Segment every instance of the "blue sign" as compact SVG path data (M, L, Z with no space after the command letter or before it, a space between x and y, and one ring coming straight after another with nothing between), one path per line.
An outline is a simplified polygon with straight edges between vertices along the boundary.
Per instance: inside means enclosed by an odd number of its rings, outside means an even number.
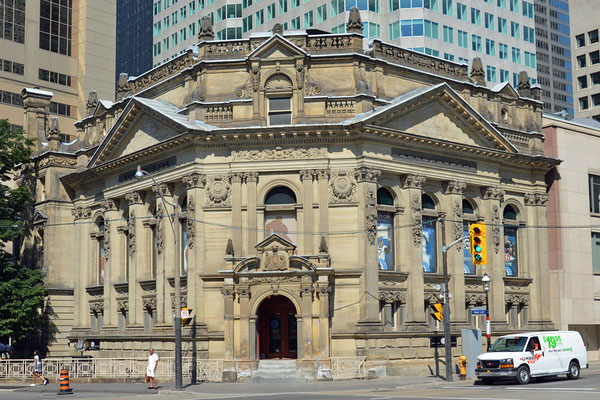
M481 307L476 307L471 310L471 315L486 315L486 309Z

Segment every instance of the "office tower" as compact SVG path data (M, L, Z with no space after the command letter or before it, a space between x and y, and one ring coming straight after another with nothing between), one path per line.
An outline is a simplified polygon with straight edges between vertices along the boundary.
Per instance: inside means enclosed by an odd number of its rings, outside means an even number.
M86 115L85 103L89 90L97 90L99 98L114 99L115 39L115 22L116 0L98 1L74 0L8 0L0 3L0 57L2 65L0 73L0 117L19 127L24 126L22 90L26 87L38 87L52 96L49 111L58 116L61 129L66 136L62 140L71 140L76 133L73 123ZM35 132L30 132L30 136L35 137Z
M117 38L119 38L116 43L116 65L115 72L117 82L119 74L123 72L131 76L136 76L141 74L152 68L152 0L119 0L117 4L116 26Z
M455 62L468 63L473 57L480 57L485 67L487 81L490 86L507 81L516 86L519 71L526 70L532 83L536 82L536 55L534 9L533 1L515 0L335 0L274 0L264 1L248 0L220 2L209 0L181 1L162 0L154 2L154 50L153 64L157 65L183 52L186 47L197 43L197 33L201 16L209 15L214 24L213 28L218 40L237 39L259 32L270 31L275 23L281 23L285 30L317 29L334 33L344 33L349 9L355 6L359 8L364 26L365 48L370 38L378 37L388 42Z
M598 13L589 12L599 5L596 0L571 0L572 20L578 23L573 25L571 31L571 41L573 45L572 61L574 66L573 84L575 88L575 117L591 117L600 122L600 50Z
M573 95L569 17L569 5L568 0L535 0L535 16L538 82L542 88L542 96L544 103L544 111L551 113L565 111L573 117Z

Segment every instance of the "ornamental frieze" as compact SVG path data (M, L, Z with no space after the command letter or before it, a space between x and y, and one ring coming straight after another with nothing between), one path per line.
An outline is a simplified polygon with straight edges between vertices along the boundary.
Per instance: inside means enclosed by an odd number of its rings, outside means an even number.
M187 200L187 217L185 221L186 225L187 239L187 244L190 249L193 249L196 233L196 226L194 218L195 216L195 199L193 194L189 194Z
M188 175L187 175L182 178L183 183L185 184L187 189L196 188L200 188L205 186L206 182L206 176L203 174L196 173L192 173Z
M72 215L73 215L75 220L85 219L89 219L91 216L91 208L87 207L80 206L76 206L72 211Z
M52 153L38 162L38 168L43 168L51 166L68 167L73 167L77 165L77 159L68 157L54 155Z
M217 176L213 176L207 177L206 194L206 205L210 207L229 207L231 204L231 192L230 177L226 175L219 175Z
M448 181L444 182L444 187L446 195L447 194L458 194L462 195L463 192L466 187L466 183L454 180L450 180L452 181Z
M128 231L127 229L128 241L128 252L130 256L134 255L136 250L136 246L135 225L135 213L133 209L129 209L129 217L127 223Z
M360 167L355 170L357 180L360 182L364 182L377 183L378 179L381 175L381 171L373 168L367 167Z
M403 186L405 188L422 189L423 184L424 184L426 179L424 176L416 174L409 174L404 177Z
M351 203L356 202L356 178L354 172L351 170L339 170L335 171L331 171L329 198L330 203Z
M499 186L488 186L490 187L485 187L481 188L481 193L484 200L493 199L502 201L503 197L504 199L505 191Z
M273 149L255 150L235 150L231 152L232 161L249 161L272 160L297 159L311 159L326 158L328 154L326 148L283 148L278 146Z
M499 251L501 242L500 239L500 213L498 205L494 204L492 207L492 225L491 229L492 233L492 241L494 250L497 255Z
M379 300L387 302L399 302L402 304L406 304L407 300L407 295L406 291L402 290L379 290Z
M98 315L103 313L104 309L104 303L101 299L100 301L91 301L89 302L90 312L93 314Z
M529 206L546 206L547 203L549 198L549 195L545 193L539 192L535 192L537 193L526 193L524 196L525 204Z
M412 233L413 245L416 247L421 247L423 239L422 234L422 224L421 201L421 197L417 193L413 193L413 194L410 200L410 207L412 214L412 220L413 224L412 229Z
M145 88L153 85L169 77L194 64L193 52L189 50L181 56L176 58L160 67L153 69L146 73L129 82L129 86L135 93Z

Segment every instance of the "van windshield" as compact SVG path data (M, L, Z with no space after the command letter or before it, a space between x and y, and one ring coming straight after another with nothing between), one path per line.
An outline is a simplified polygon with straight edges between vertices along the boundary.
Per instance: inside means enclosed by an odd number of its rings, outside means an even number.
M504 337L498 339L490 348L489 352L519 352L523 351L523 349L527 340L527 337Z

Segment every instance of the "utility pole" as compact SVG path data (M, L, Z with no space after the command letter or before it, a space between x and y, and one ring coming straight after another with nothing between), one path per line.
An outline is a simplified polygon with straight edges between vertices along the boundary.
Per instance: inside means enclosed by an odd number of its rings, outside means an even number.
M445 221L442 217L440 220L442 228L442 240L443 262L443 282L444 280L443 289L443 322L445 346L446 382L453 382L452 371L453 362L452 361L451 338L450 313L449 296L448 292L449 282L447 262L447 250L458 242L457 241L453 242L450 246L446 247L445 242L446 242L445 231Z

